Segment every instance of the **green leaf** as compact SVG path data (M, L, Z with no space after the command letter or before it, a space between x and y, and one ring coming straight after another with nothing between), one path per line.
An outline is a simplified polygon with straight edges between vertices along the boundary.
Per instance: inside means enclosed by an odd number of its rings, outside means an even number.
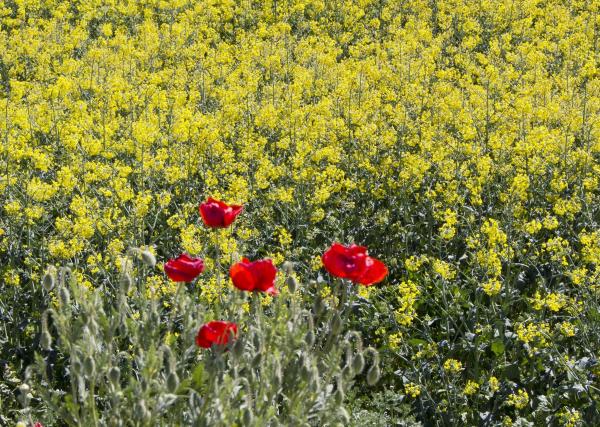
M428 343L425 340L417 338L410 338L412 339L408 340L409 345L413 346L424 345Z
M192 378L193 384L195 389L198 390L202 388L204 381L204 368L203 364L197 364L193 371Z
M504 354L505 348L505 347L504 343L500 340L497 340L493 342L491 346L491 350L493 351L496 356L500 356L500 355Z

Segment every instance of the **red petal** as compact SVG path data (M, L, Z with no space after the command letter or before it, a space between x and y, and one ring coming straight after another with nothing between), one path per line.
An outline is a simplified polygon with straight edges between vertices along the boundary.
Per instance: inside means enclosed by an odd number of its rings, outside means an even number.
M253 274L256 280L256 289L261 291L266 292L271 289L275 289L275 282L277 270L273 264L272 260L269 259L265 260L260 260L251 264L252 275Z
M362 275L358 278L357 282L363 285L368 286L380 282L385 278L388 273L388 269L384 263L376 259L371 257L367 257L366 263L366 267Z
M256 288L256 280L249 267L247 263L243 262L240 262L233 265L230 269L230 277L235 287L241 290L251 291Z

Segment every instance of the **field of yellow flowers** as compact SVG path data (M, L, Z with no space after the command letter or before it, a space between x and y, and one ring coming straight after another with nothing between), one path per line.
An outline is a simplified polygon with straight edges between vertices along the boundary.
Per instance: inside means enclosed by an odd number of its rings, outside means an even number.
M598 426L600 417L600 2L592 0L68 0L5 0L0 2L0 425L217 426L389 426ZM322 265L333 242L366 246L372 259L353 248L353 260L384 263L387 274L378 284ZM198 208L210 198L244 207L225 224L212 224ZM222 332L205 335L211 326Z

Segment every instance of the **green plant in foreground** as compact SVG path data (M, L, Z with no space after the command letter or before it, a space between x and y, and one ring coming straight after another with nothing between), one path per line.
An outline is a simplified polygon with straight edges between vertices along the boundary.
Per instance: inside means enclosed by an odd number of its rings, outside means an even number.
M356 376L366 369L369 385L377 382L379 376L378 353L372 348L363 349L360 335L354 331L346 332L344 326L355 290L352 284L340 287L339 306L331 307L317 297L311 310L302 309L297 281L290 265L286 266L285 284L276 298L259 293L233 292L228 294L221 311L224 318L235 319L239 327L238 336L224 345L213 345L209 350L199 350L194 342L198 327L210 313L207 307L197 307L188 288L182 282L167 308L144 293L144 273L149 267L138 257L132 257L128 272L124 271L114 298L106 298L106 289L88 290L76 283L68 268L61 268L49 281L56 282L57 304L43 313L41 338L44 351L36 356L36 364L28 373L27 382L46 407L46 421L50 423L61 421L69 425L109 426L184 425L235 425L252 426L275 425L347 425L350 417L344 406L345 396Z

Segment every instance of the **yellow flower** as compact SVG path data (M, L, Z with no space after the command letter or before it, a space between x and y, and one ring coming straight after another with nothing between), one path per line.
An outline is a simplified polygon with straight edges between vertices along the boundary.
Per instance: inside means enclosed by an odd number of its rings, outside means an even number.
M451 359L448 359L444 362L443 367L446 372L455 374L459 372L463 369L462 364L461 362L455 359L449 358Z
M517 409L522 409L526 407L529 401L529 396L527 392L523 389L519 389L517 393L513 393L509 395L507 399L507 403L509 406L513 406Z
M421 394L421 390L420 386L414 383L409 383L404 385L404 388L406 395L413 397L411 398L415 398L417 397Z

